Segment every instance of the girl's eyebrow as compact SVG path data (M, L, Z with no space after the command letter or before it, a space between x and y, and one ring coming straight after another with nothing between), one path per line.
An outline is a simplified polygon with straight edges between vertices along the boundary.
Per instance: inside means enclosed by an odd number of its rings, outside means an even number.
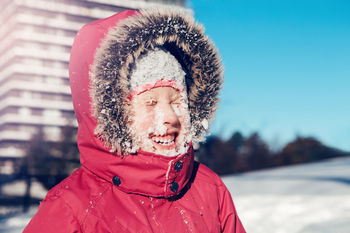
M149 92L144 95L144 99L146 99L147 100L156 98L154 94L151 92Z

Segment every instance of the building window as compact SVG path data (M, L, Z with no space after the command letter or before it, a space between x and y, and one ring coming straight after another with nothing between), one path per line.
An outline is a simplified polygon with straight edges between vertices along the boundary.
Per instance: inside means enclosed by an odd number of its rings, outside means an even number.
M40 109L31 109L31 115L36 116L42 116L42 112L44 112Z

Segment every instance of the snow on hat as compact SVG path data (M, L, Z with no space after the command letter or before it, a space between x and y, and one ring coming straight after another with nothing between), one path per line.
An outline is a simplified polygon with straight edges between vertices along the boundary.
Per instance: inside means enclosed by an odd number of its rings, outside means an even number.
M138 95L153 88L160 87L172 87L178 90L183 91L185 90L185 75L186 75L177 59L169 52L159 48L155 48L154 50L151 50L136 60L135 65L130 77L130 90L129 101L136 95Z

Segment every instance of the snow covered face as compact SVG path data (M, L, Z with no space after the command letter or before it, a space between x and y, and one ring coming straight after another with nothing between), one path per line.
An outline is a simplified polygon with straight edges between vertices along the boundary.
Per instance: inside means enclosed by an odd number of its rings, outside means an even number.
M167 156L174 156L188 152L187 151L188 145L191 140L189 131L190 127L190 121L188 109L187 97L186 93L177 90L171 87L157 87L135 96L131 102L131 109L133 114L132 118L131 127L133 133L139 150L150 152Z

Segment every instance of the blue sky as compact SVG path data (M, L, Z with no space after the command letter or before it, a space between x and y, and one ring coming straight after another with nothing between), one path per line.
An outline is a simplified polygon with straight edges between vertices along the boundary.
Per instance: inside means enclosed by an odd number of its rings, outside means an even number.
M297 136L314 136L327 145L350 151L350 1L332 0L272 0L268 1L258 0L192 0L188 5L192 8L196 19L205 26L207 32L219 49L225 66L225 84L220 96L222 100L215 120L212 125L212 133L226 137L230 136L232 132L238 130L247 135L254 131L258 131L269 144L276 148L280 147Z

